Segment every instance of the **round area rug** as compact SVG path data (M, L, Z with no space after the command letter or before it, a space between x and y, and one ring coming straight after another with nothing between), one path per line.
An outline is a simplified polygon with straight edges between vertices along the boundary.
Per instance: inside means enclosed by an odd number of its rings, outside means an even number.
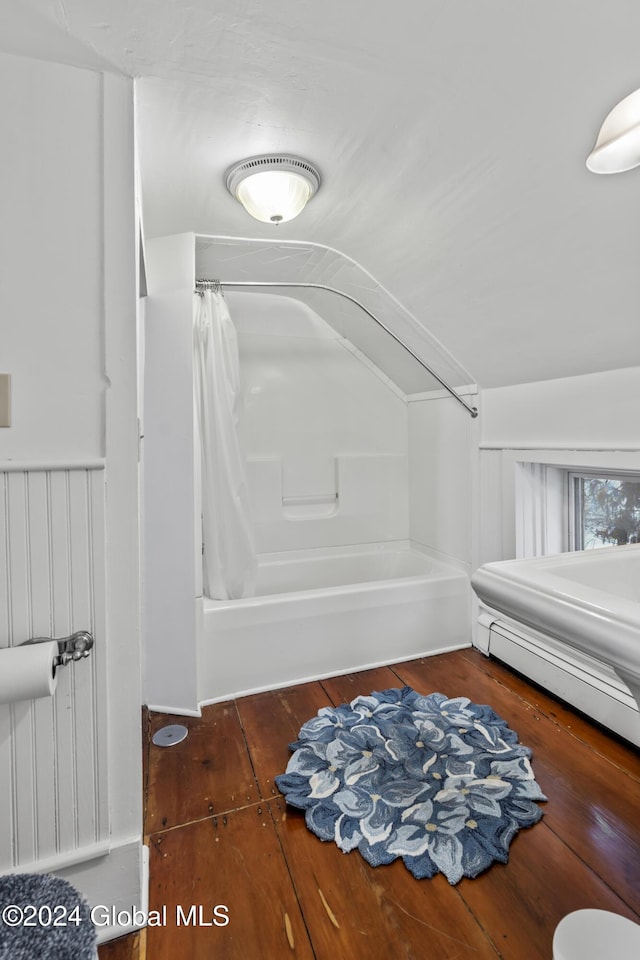
M534 778L530 762L531 750L519 744L517 734L488 706L475 704L463 697L449 699L439 692L424 696L407 687L356 697L351 703L324 709L302 726L285 773L275 778L276 784L290 805L304 810L307 827L322 840L333 840L344 853L357 848L372 867L389 863L400 856L415 878L433 877L440 870L453 885L463 877L475 877L495 861L507 863L509 844L519 829L535 824L543 814L534 801L546 800Z

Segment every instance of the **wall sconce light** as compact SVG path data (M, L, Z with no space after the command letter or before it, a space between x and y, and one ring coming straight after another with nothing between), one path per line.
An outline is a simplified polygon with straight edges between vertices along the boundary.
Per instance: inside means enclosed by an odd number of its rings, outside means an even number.
M603 122L594 147L586 162L587 167L591 172L605 174L624 172L640 165L640 90L636 90L621 101L612 109Z
M309 162L301 158L289 155L261 155L244 160L231 167L226 173L226 185L231 194L241 203L249 214L262 222L277 224L295 218L320 187L320 176L318 170Z

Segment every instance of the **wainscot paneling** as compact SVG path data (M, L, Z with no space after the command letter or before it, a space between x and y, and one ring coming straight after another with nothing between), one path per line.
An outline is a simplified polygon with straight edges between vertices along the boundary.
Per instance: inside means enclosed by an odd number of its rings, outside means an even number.
M0 705L0 846L0 871L40 868L45 861L50 870L108 849L109 825L107 794L107 715L105 649L105 471L94 463L71 465L0 465L0 647L16 646L33 637L65 637L80 629L92 632L96 643L89 657L60 669L54 697Z

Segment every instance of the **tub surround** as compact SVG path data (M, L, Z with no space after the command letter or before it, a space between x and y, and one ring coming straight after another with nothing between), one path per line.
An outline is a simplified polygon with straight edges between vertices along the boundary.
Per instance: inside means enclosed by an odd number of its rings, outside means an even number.
M353 296L406 343L409 348L453 386L460 387L473 381L471 374L411 313L360 264L341 251L322 244L271 238L254 239L223 236L201 236L196 237L195 258L197 277L228 280L286 282L312 282L339 288L345 294ZM336 333L350 342L406 394L440 389L438 382L415 360L357 307L341 298L316 289L305 289L296 292L297 309L303 303L316 314L331 317L331 324ZM234 297L241 291L229 289L225 295Z
M203 704L401 660L406 660L469 646L469 577L459 568L435 560L406 542L287 552L259 557L258 596L235 601L202 600L203 632L199 655L199 701Z
M283 461L279 454L270 458L251 458L246 463L253 524L258 549L265 552L304 549L311 543L314 547L347 545L361 542L391 540L409 537L409 529L406 455L373 454L369 455L339 455L322 463L311 457L310 466L316 465L317 469L308 471L295 482L288 480L293 472L291 461Z
M276 294L225 293L238 334L243 395L238 428L245 459L257 553L263 553L409 538L407 405L399 389L394 388L314 311L291 298Z
M198 698L200 705L318 678L470 645L470 598L468 574L463 564L451 565L411 539L411 499L429 498L419 515L442 510L452 497L434 497L430 486L416 497L418 483L410 487L409 405L402 391L315 311L288 296L233 291L227 296L238 333L243 393L238 429L247 465L252 520L259 557L258 588L254 597L233 601L200 600L203 620L198 649ZM430 449L433 455L417 459L423 486L437 459L437 445L426 429L413 445ZM452 411L467 426L467 413Z
M470 643L471 623L469 596L470 537L469 438L477 422L423 373L401 348L387 348L388 335L370 336L369 324L334 311L341 298L317 299L317 308L275 293L230 291L226 295L238 334L244 395L238 421L245 456L258 555L289 554L296 564L311 551L362 550L360 546L405 543L452 570L457 598L443 621L451 620L453 637L439 629L440 614L422 612L423 635L406 642L395 628L404 613L398 601L394 616L387 611L384 644L372 629L370 649L345 608L345 623L336 626L329 615L308 627L304 622L280 648L238 642L236 612L216 610L217 623L235 623L228 632L209 631L210 611L202 596L198 444L193 442L192 310L195 262L200 276L246 279L326 280L344 290L352 289L355 266L339 253L314 247L310 253L280 242L255 245L250 241L231 240L228 260L191 233L148 241L146 250L150 293L145 312L145 641L145 702L153 709L184 715L198 715L202 701L443 649ZM358 269L354 293L420 354L426 345L392 297ZM469 377L434 343L424 357L454 385L469 383ZM369 606L396 593L397 585L412 578L393 576L369 582ZM297 591L294 599L276 603L285 618L281 633L308 590ZM274 594L256 606L237 607L254 618L273 613ZM350 576L335 587L344 602L344 592L360 595ZM446 608L449 574L431 580L441 583ZM415 596L407 601L416 617ZM303 639L315 630L313 644Z

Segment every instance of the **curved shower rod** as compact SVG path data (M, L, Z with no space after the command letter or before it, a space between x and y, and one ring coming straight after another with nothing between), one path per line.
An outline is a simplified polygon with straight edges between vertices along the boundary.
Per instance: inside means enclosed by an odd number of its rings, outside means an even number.
M324 290L336 294L353 303L361 309L377 324L384 330L402 347L455 399L465 408L472 418L476 418L478 414L477 408L472 406L452 387L430 367L387 326L356 298L336 288L323 284L308 282L248 281L227 281L202 279L196 281L196 287L208 287L218 290L222 287L268 287L291 288L308 288Z

